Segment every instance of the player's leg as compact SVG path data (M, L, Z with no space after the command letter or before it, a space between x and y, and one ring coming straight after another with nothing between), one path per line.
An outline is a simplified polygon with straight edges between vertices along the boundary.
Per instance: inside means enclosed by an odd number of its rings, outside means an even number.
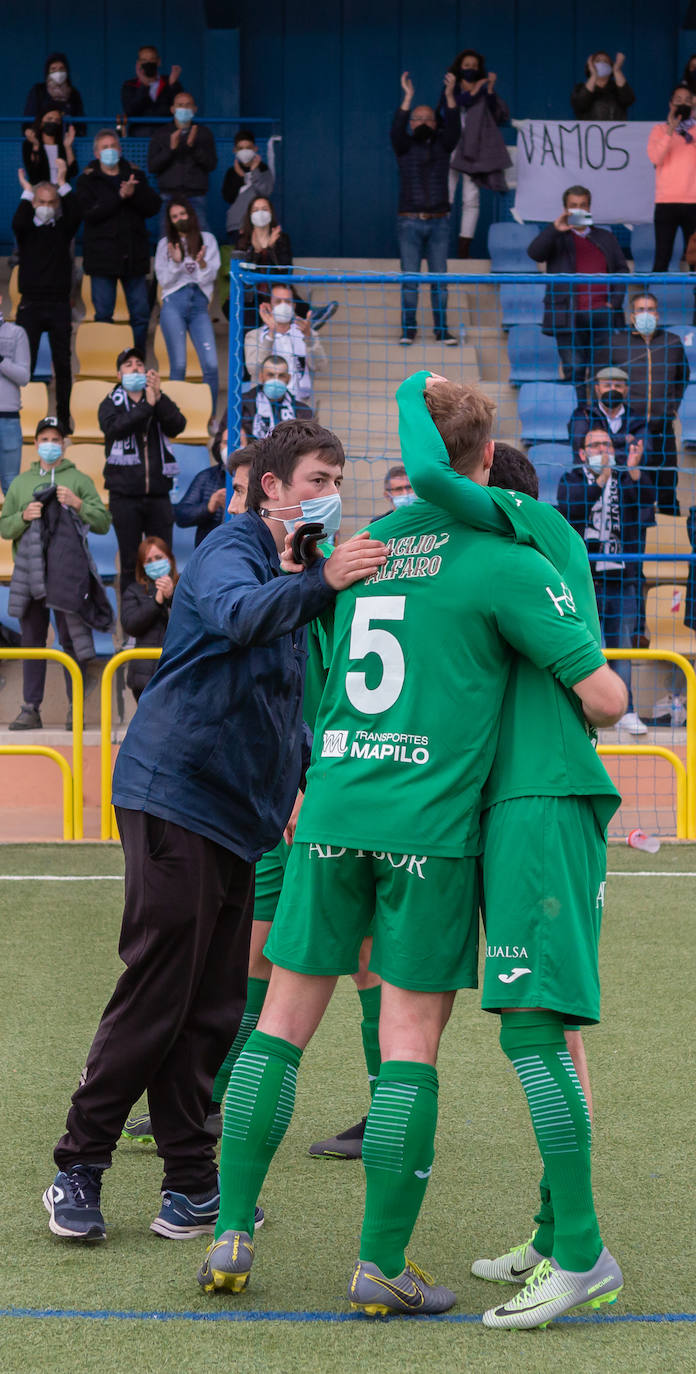
M379 869L372 968L383 977L380 1035L382 1062L367 1120L363 1148L366 1177L366 1199L359 1257L349 1291L352 1304L372 1314L383 1312L443 1312L455 1302L455 1295L426 1277L406 1260L405 1252L424 1198L433 1165L438 1093L436 1063L439 1044L458 987L475 986L478 933L478 878L475 860L434 859L384 854L374 858ZM427 921L428 941L422 939Z
M258 1028L251 1033L232 1070L226 1096L220 1169L221 1201L216 1237L198 1277L206 1292L225 1287L238 1292L246 1285L253 1258L252 1238L256 1202L268 1168L289 1124L294 1106L296 1078L303 1050L321 1020L339 975L356 971L361 941L374 909L374 894L370 864L357 858L354 851L294 843L289 861L287 875L266 952L274 966Z
M369 965L372 949L372 939L369 935L363 942L360 951L360 967L353 977L358 993L362 1009L361 1034L371 1096L381 1063L379 1040L379 1025L381 994L381 979L369 969ZM358 1123L311 1146L308 1153L313 1157L323 1157L347 1160L361 1158L366 1116Z

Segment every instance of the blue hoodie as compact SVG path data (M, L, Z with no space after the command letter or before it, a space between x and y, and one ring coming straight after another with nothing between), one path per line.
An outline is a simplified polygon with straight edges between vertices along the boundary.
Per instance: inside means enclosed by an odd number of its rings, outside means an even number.
M335 595L324 579L324 559L300 574L281 576L277 549L268 528L256 513L248 512L210 533L189 560L176 588L162 656L121 745L113 778L113 805L150 813L203 835L252 863L278 843L291 811L309 753L302 713L306 631L302 628L330 605Z

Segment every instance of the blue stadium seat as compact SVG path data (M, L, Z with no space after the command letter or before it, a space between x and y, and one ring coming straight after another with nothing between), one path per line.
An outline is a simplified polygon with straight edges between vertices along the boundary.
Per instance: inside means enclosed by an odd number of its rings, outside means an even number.
M49 383L52 379L53 372L52 365L52 355L48 335L45 331L40 337L36 363L31 380L36 381Z
M95 655L99 658L110 659L116 651L114 645L112 632L92 631L95 647ZM114 630L118 624L118 608L115 588L112 584L105 588L107 597L112 608L114 616Z
M530 223L522 224L511 222L491 223L488 234L488 251L491 261L491 272L531 272L540 270L539 264L530 259L526 251L528 244L539 234L539 225Z
M539 500L556 505L558 484L561 475L572 468L574 464L572 449L569 444L547 443L529 447L528 456L536 469L539 479Z
M568 441L568 423L577 401L574 387L565 384L544 382L529 382L522 385L519 392L518 407L522 441L532 444L541 442Z
M174 443L171 446L180 470L171 493L172 504L176 504L184 496L194 477L202 470L210 466L210 457L208 449L205 445L187 445Z
M513 386L519 386L526 381L559 381L559 357L555 339L543 334L539 325L527 324L513 326L508 333L508 354L510 365L509 383Z
M543 303L546 286L541 283L519 283L501 284L499 293L500 299L502 328L508 331L513 325L528 324L541 324L543 316Z
M679 418L681 423L682 443L687 447L692 448L696 447L696 383L687 386L679 408Z
M634 227L631 232L630 243L630 254L634 262L634 269L636 273L652 272L655 248L655 237L653 224L642 224ZM679 271L683 248L683 234L679 229L675 237L675 242L669 269L671 271Z
M8 607L9 595L9 585L0 585L0 625L11 631L18 636L21 632L21 626L19 620L10 615Z
M88 533L88 545L100 576L104 581L113 582L116 576L116 558L118 551L118 542L112 525L107 533L102 535Z
M182 528L174 524L172 536L172 547L179 574L183 572L185 566L194 551L197 530L195 526Z
M670 332L678 335L684 346L692 376L696 382L696 325L692 324L677 324L675 325L670 325Z
M694 320L695 304L694 287L686 283L665 284L658 284L647 287L656 297L658 301L661 327L667 328L675 324L693 324Z

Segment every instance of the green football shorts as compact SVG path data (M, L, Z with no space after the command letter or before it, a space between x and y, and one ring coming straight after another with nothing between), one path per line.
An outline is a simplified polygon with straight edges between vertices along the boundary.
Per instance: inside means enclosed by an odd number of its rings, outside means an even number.
M486 956L482 1002L483 1009L496 1012L503 1008L541 1008L559 1013L576 1024L597 1023L600 1013L598 951L606 879L606 841L588 797L524 797L497 803L482 816L483 862L482 868L486 937Z
M361 943L366 934L374 935L370 969L391 985L415 991L445 991L477 985L479 884L477 860L375 852L296 842L292 848L276 917L263 953L271 962L289 970L316 975L347 975L357 971Z
M255 891L253 920L273 922L291 849L282 838L278 845L272 850L264 854L257 862L255 872Z

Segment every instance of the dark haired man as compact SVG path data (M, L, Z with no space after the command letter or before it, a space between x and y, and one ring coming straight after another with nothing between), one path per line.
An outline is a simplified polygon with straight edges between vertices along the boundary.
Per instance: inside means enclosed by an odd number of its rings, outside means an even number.
M432 1168L437 1111L436 1052L458 988L477 984L479 797L493 760L503 695L515 648L573 688L594 722L613 720L626 694L572 605L560 575L538 553L465 529L436 506L420 501L389 515L374 528L387 540L387 564L336 603L328 674L317 717L313 760L280 901L265 953L274 966L261 1017L233 1068L226 1098L221 1164L221 1201L216 1237L198 1274L204 1291L245 1289L252 1265L255 1206L262 1183L292 1114L296 1077L303 1050L320 1022L340 974L356 972L362 940L374 920L371 971L381 977L380 1044L383 1057L362 1141L367 1188L360 1252L349 1289L350 1304L370 1314L443 1312L453 1305L456 1296L406 1260L405 1253ZM447 385L432 394L433 412L453 467L485 485L493 457L491 401L476 387ZM453 683L467 710L453 711Z
M544 1167L538 1226L531 1240L492 1260L477 1259L471 1269L478 1278L526 1285L514 1299L484 1313L484 1324L491 1327L530 1327L543 1324L571 1308L615 1300L622 1286L621 1270L601 1242L592 1196L590 1161L591 1100L584 1050L577 1026L599 1020L598 940L604 901L607 824L621 799L594 750L590 723L601 724L601 712L579 711L577 699L549 672L520 654L513 664L502 706L495 761L483 790L481 827L487 950L482 1006L501 1015L501 1046L518 1073L526 1094ZM440 422L429 420L445 413L456 428L455 389L443 379L422 372L404 382L398 394L402 453L416 491L477 530L534 546L563 579L556 609L561 617L579 611L597 647L601 639L594 590L583 542L553 507L535 501L515 449L500 453L499 474L519 481L518 489L491 490L460 479L452 469ZM626 692L604 664L606 725L626 707Z
M339 516L344 454L339 439L316 423L286 422L254 450L246 513L212 531L191 557L177 585L162 656L122 744L114 773L113 798L126 859L125 900L120 949L126 968L103 1015L54 1158L60 1172L43 1197L54 1235L97 1240L106 1234L100 1207L101 1182L132 1103L147 1089L153 1132L165 1165L162 1206L152 1229L172 1239L211 1232L218 1215L218 1189L213 1140L204 1127L215 1074L237 1032L245 1003L255 860L278 843L294 804L307 755L301 718L305 625L332 604L336 591L381 569L385 546L364 534L338 546L330 560L319 559L306 571L288 558L293 527L318 516L328 529ZM298 576L279 577L281 554L287 571Z
M584 401L586 392L585 375L587 367L594 373L599 350L606 344L610 331L622 327L624 288L586 281L573 288L550 283L546 288L542 332L556 338L565 379L574 385L580 402ZM591 194L587 188L573 185L563 193L563 210L554 222L544 227L528 246L527 253L535 262L545 262L547 274L576 273L581 276L610 273L628 273L628 265L616 238L610 231L594 226L590 212Z

